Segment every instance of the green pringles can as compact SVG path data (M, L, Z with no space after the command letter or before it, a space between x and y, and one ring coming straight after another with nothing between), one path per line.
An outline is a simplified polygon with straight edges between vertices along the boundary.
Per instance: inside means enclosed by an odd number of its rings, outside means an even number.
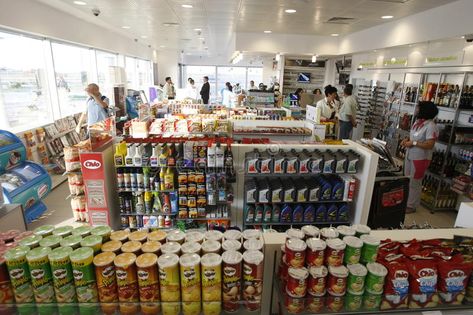
M26 256L28 263L33 289L34 294L36 303L52 303L56 302L53 282L51 270L48 256L52 249L48 247L37 247L28 252Z
M360 260L363 243L359 238L352 236L346 236L342 239L346 244L344 259L344 264L347 265L354 264L358 264Z
M361 237L362 235L366 235L370 234L371 230L371 228L366 225L360 224L356 224L351 227L354 228L356 232L355 236L357 237Z
M381 295L383 292L385 280L388 270L382 265L378 263L368 263L366 266L368 272L365 281L365 287L367 292L371 294L377 295Z
M35 235L38 235L43 237L43 238L47 236L52 235L53 232L55 228L53 225L45 225L37 228L33 231Z
M60 245L63 247L71 247L74 249L76 249L80 247L80 242L82 241L82 237L78 235L71 235L61 240Z
M356 235L356 231L354 227L343 225L341 225L337 227L337 231L339 232L339 238L342 239L346 236L354 236Z
M347 266L349 272L347 280L347 289L350 293L358 295L362 295L364 291L365 283L365 279L367 274L367 270L366 267L360 264L353 264Z
M363 299L363 294L355 294L348 292L347 292L345 296L345 309L348 311L357 311L361 310Z
M380 244L380 240L377 238L373 236L369 235L362 235L360 238L363 243L363 246L361 250L361 263L365 264L369 263L376 262L378 253L378 251Z
M73 303L77 302L72 267L69 256L74 250L70 247L60 247L53 250L48 256L50 263L52 273L56 299L58 303Z
M33 303L34 299L33 288L31 282L31 278L26 256L29 251L29 247L23 246L16 246L18 247L8 250L4 255L4 256L9 274L15 298L17 304L29 303Z
M53 231L53 235L56 235L61 237L64 238L71 235L72 232L74 228L71 226L62 226L57 228Z
M89 247L84 247L74 250L69 256L71 261L74 279L76 290L77 299L79 303L94 303L98 302L98 297L95 273L93 262L93 249Z
M101 225L102 226L97 226L91 229L91 235L100 236L102 237L102 242L104 243L110 240L111 231L112 231L110 227L109 226Z
M86 237L86 236L90 235L92 228L92 227L85 225L75 228L72 232L72 235L78 235L82 237Z
M382 296L381 294L372 294L368 292L366 292L363 296L363 309L369 311L378 311L380 307Z
M21 240L20 240L19 244L22 246L26 246L30 248L31 249L38 247L43 237L39 235L31 235L27 237Z
M82 247L90 247L93 249L94 253L94 255L100 253L100 252L102 245L102 238L101 236L93 235L89 235L82 239L81 243L80 243Z
M52 249L54 249L60 246L60 242L62 241L62 237L55 235L51 235L43 238L39 243L41 247L48 247Z

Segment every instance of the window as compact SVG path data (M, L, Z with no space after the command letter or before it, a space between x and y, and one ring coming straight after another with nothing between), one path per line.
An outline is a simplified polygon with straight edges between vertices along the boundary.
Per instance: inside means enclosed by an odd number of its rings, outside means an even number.
M215 102L217 98L216 81L216 66L185 66L183 73L184 77L182 81L183 81L183 88L187 87L187 82L188 78L193 78L198 91L200 92L201 87L203 84L203 76L209 76L210 92L210 102Z
M246 88L247 90L250 85L250 81L252 80L254 81L256 86L258 87L259 83L263 82L263 69L261 68L248 68L247 79L247 83Z
M0 124L2 129L6 129L12 132L19 132L44 125L53 122L50 98L46 76L46 70L43 41L6 33L0 33Z
M87 95L84 90L88 83L92 83L94 77L92 74L93 67L92 60L91 49L67 45L56 43L52 43L52 48L55 70L55 77L60 109L60 115L63 117L80 112L85 111L85 103L87 99Z
M225 87L225 83L228 82L233 86L237 83L239 83L241 88L246 86L246 67L217 67L217 89L220 101L222 98L222 92Z
M141 59L137 59L137 68L138 86L140 90L144 90L146 94L147 93L149 92L149 88L152 84L152 65L150 61Z
M113 83L114 82L110 82L110 66L117 66L118 58L116 54L96 50L96 54L97 70L98 77L97 84L101 87L111 88Z

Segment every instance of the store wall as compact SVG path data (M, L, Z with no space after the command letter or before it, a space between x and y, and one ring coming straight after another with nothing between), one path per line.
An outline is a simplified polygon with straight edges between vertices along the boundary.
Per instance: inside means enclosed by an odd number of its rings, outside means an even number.
M163 85L167 76L171 77L175 85L178 86L179 78L179 68L178 64L180 63L180 55L178 52L170 50L157 51L158 76L158 82Z
M263 57L263 83L267 85L271 82L272 78L276 78L276 82L279 82L279 74L278 67L275 68L277 69L273 69L273 55L269 56L267 56Z
M132 39L111 30L78 18L49 6L38 1L30 0L21 0L7 1L0 1L0 27L10 28L16 30L60 40L76 43L119 53L148 59L152 59L152 50L143 44L139 43L135 43Z

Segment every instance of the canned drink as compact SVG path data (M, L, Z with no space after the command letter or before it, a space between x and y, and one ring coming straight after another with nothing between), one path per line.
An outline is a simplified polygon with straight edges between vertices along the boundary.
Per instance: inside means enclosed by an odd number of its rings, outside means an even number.
M353 264L357 264L360 260L361 254L361 250L363 246L363 242L358 238L353 236L345 236L343 239L346 245L344 257L344 261L345 265Z
M284 301L287 312L291 314L299 314L303 312L305 308L305 300L301 298L294 298L288 295L285 295L285 301Z
M202 256L201 261L201 268L202 290L202 297L203 301L221 301L221 286L222 278L221 265L222 259L220 255L213 253L209 253Z
M223 309L227 312L236 312L239 308L239 302L241 298L241 287L242 267L242 263L243 255L236 251L227 251L222 254L223 268Z
M51 268L53 278L53 282L55 291L56 299L58 303L73 303L77 302L76 292L74 284L74 280L71 262L69 256L74 250L70 247L60 247L53 250L48 256Z
M83 247L75 250L69 255L73 271L74 281L76 289L77 299L79 303L94 303L98 302L98 297L95 274L93 262L93 249L89 247Z
M245 302L245 306L247 310L252 311L259 310L261 306L261 299L263 287L263 265L264 255L259 251L246 251L243 255L243 299Z
M189 253L181 256L179 260L180 264L181 293L181 298L183 302L201 302L201 271L200 264L201 260L199 255L194 253ZM200 306L199 309L200 312Z
M328 271L326 267L325 266L321 266L319 267L312 267L309 269L308 292L311 296L315 296L317 297L324 296L326 293L327 279Z
M360 264L355 264L351 265L346 266L348 267L349 273L347 280L347 291L353 294L359 295L363 294L364 290L365 279L367 274L367 270L366 267Z
M120 302L139 302L139 295L138 282L136 270L136 255L132 253L123 253L116 256L114 260L115 270L117 282L117 288L118 298Z
M382 295L384 286L386 276L388 272L386 268L382 265L378 263L368 263L366 266L368 271L365 282L366 284L366 291L373 295Z
M310 238L305 242L307 243L306 262L306 263L309 268L314 266L317 267L322 266L324 263L325 258L326 242L318 238Z
M52 303L56 302L54 290L53 280L49 261L48 256L52 249L48 247L38 247L26 253L26 258L28 262L28 265L31 277L33 289L34 294L36 303Z
M97 281L97 290L100 303L101 302L109 303L110 302L118 302L116 273L114 262L116 255L114 252L104 252L94 257L93 262L95 266L95 273Z
M305 263L306 251L307 246L305 242L299 239L286 239L286 247L285 252L286 258L286 262L289 267L299 268L304 266Z
M344 254L346 245L342 240L338 239L328 239L326 243L327 243L327 247L325 253L325 265L334 267L342 265L344 260Z
M361 262L364 264L376 262L378 253L378 251L380 244L380 240L373 236L369 235L363 235L359 238L363 241L363 246L361 250Z
M327 290L330 295L335 296L341 296L345 295L347 283L348 271L347 267L341 266L334 267L328 267L328 273Z
M140 302L159 302L160 298L159 285L159 276L157 264L158 257L152 253L146 253L139 256L136 260L137 276L138 280L139 294Z
M286 293L290 296L296 298L303 298L307 293L307 288L309 273L307 268L288 268L288 277L286 285Z
M161 299L164 302L180 302L180 289L179 266L179 257L174 254L162 254L158 259L159 281L160 285ZM165 311L165 306L162 304L163 312ZM172 308L170 303L168 308Z

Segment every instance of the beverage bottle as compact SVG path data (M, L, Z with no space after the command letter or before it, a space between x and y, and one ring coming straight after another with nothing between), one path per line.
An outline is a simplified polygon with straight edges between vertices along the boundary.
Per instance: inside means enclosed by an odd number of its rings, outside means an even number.
M164 227L164 219L162 215L159 215L158 218L158 227Z
M225 162L224 164L228 183L234 183L236 180L236 176L233 161L233 156L230 145L227 145L227 149L225 155Z
M125 158L125 165L128 166L133 166L133 154L134 156L133 144L127 144L127 154Z
M216 146L215 153L215 157L216 161L215 162L215 166L218 168L223 168L224 166L224 149L218 141Z
M160 185L159 190L163 190L167 189L165 187L165 169L163 166L160 171L159 176Z
M125 213L127 213L127 214L132 212L131 198L130 200L129 196L126 196L125 199Z
M166 144L163 144L162 148L161 146L161 152L159 156L159 167L166 167L167 165L168 154L168 150Z
M117 171L117 183L118 189L123 189L124 187L124 177L123 170L122 168L118 168Z
M145 213L148 214L152 213L153 203L153 201L152 196L153 196L151 192L144 192L144 203Z
M141 146L139 143L136 147L135 154L133 158L133 165L139 167L143 166L142 165L142 161Z
M124 157L120 150L120 145L116 145L115 149L114 160L115 166L119 167L121 166L125 166L125 164Z
M157 167L158 165L158 157L157 148L157 144L153 143L152 146L152 152L150 158L150 166L153 167Z
M210 168L215 168L216 166L216 148L211 142L207 150L207 166Z
M137 168L137 190L140 191L144 191L144 178L143 169L141 168Z
M170 200L169 194L164 194L163 197L162 207L162 211L160 212L167 214L171 213L171 209Z
M137 176L136 169L132 168L130 170L131 188L132 191L137 191L138 186L137 183Z
M172 167L176 166L176 154L175 145L173 142L169 147L168 154L167 165Z
M140 193L136 196L135 201L136 199L135 208L135 212L139 214L144 214L144 206L143 195Z
M164 175L164 185L166 190L170 190L174 189L174 173L173 169L168 167Z

